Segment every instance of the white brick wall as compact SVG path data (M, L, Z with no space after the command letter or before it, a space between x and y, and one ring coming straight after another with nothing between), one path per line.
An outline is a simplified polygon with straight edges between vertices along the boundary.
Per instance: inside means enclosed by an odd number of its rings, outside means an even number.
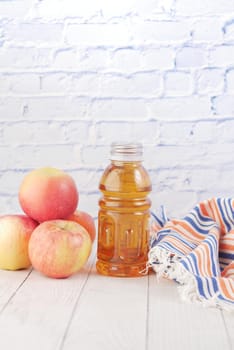
M145 149L145 165L151 176L153 185L152 200L154 209L165 204L169 216L183 215L200 200L213 196L234 196L232 181L234 168L234 0L120 0L116 2L104 0L95 1L59 0L0 0L0 203L1 213L20 211L17 198L18 188L25 173L34 168L48 165L62 168L74 176L80 191L80 208L97 215L99 194L98 184L103 168L109 163L109 147L112 140L142 141Z

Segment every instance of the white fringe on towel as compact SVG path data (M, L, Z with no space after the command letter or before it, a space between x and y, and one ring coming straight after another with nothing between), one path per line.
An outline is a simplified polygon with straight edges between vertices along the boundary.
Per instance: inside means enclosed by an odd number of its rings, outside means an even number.
M186 302L195 303L201 303L205 307L210 307L219 308L228 311L234 311L234 306L230 310L230 306L225 302L221 302L215 294L210 300L203 298L199 295L198 290L196 286L196 280L194 276L186 270L180 262L181 258L159 247L155 246L150 250L149 255L148 265L151 266L156 273L156 278L158 282L163 278L174 280L179 283L178 289L181 299Z

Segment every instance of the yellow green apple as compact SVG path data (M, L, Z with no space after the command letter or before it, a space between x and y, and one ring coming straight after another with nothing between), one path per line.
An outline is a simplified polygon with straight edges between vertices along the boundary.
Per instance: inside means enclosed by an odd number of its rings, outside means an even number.
M11 214L13 215L5 215L0 217L0 268L8 270L16 270L21 269L28 268L31 264L28 253L28 243L32 233L38 224L38 223L31 218L24 215Z

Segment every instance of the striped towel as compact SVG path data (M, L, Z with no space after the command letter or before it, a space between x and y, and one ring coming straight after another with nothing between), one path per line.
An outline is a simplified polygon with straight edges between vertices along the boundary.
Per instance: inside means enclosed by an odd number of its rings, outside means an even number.
M213 198L200 203L181 220L168 220L164 212L160 220L156 215L152 214L153 219L152 228L152 236L149 254L149 265L153 267L158 277L164 277L175 280L181 285L180 290L183 299L202 302L206 306L213 306L234 311L234 199L230 198Z

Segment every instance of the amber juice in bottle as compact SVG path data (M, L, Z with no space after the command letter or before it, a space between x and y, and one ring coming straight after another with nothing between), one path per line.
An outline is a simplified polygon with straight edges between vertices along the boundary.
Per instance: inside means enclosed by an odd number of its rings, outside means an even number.
M146 272L146 266L148 258L149 238L149 227L150 207L151 203L148 195L151 190L151 184L149 176L142 164L142 144L120 144L114 143L111 148L111 163L104 172L101 178L99 188L102 194L99 204L97 260L96 267L98 272L104 275L126 277L143 276Z

